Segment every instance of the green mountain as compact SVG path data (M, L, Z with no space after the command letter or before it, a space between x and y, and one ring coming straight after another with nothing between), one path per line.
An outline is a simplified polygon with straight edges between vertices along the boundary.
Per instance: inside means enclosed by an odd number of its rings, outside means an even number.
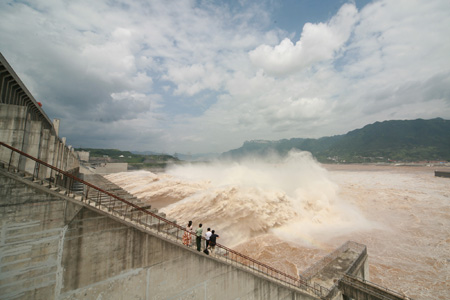
M287 140L272 141L258 140L245 142L242 147L223 153L221 158L238 160L248 156L262 156L274 153L285 155L292 149L296 149L311 152L320 162L376 162L399 161L418 161L429 160L450 161L450 121L439 118L428 120L419 119L415 120L400 120L379 122L351 131L344 135L311 139L295 138Z

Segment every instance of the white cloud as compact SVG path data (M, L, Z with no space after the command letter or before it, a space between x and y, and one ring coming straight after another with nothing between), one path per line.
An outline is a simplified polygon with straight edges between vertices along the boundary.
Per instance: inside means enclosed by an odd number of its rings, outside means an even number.
M262 45L249 53L250 59L254 65L262 68L268 73L280 75L297 71L321 61L332 59L334 55L344 44L348 39L358 16L357 11L355 6L351 4L344 4L338 12L327 24L323 23L315 24L307 23L305 24L299 41L294 45L290 39L286 38L278 45L274 47L267 45Z
M176 95L180 95L184 94L191 96L207 89L218 91L219 90L223 82L224 71L216 67L210 63L204 64L195 64L187 66L169 66L167 75L163 76L164 79L171 81L177 85L175 92Z

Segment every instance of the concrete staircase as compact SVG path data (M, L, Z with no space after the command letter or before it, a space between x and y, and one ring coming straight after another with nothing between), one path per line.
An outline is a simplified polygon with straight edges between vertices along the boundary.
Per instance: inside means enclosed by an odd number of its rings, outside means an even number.
M60 195L69 197L94 207L119 216L134 223L144 224L149 228L164 232L167 237L173 240L179 239L182 234L179 228L170 226L178 222L174 219L168 219L165 213L160 212L155 208L151 208L151 205L147 204L99 174L80 174L83 180L105 191L139 207L140 209L132 207L117 199L105 193L99 193L94 190L89 191L88 187L80 182L74 181L73 187L69 190L60 186L56 186L49 180L34 179L32 175L22 172L18 172L14 170L13 172L26 180L31 181L35 184L38 184L54 192L58 192ZM172 224L160 221L160 219L144 213L142 209L171 222ZM4 164L0 164L0 168L4 168Z
M143 209L169 221L172 223L176 224L177 220L167 218L166 214L158 211L156 208L152 208L150 204L144 202L99 174L84 174L84 180L102 189L107 192L117 196L122 199L127 201ZM168 227L165 223L158 222L158 220L152 219L141 211L135 208L124 207L123 203L115 198L108 197L108 195L100 194L101 199L101 203L107 207L112 211L116 211L121 213L125 216L137 221L149 224L153 227L159 226ZM167 233L175 235L177 230L176 229L167 230ZM85 191L81 192L85 194Z

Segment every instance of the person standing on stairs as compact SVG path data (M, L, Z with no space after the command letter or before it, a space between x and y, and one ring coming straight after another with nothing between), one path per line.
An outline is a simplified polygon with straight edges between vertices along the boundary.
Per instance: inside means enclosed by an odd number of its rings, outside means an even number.
M189 221L182 238L183 244L189 247L190 247L191 241L191 236L193 228L192 225L192 221Z
M207 232L205 234L205 249L208 249L210 237L212 234L211 229L209 228L207 228Z
M216 243L216 239L219 238L219 235L215 234L215 230L212 230L212 234L211 234L209 243L210 249L211 256L212 255L214 255Z
M200 222L199 227L198 229L197 227L196 234L196 241L197 251L201 252L201 243L203 228L202 229L202 225Z

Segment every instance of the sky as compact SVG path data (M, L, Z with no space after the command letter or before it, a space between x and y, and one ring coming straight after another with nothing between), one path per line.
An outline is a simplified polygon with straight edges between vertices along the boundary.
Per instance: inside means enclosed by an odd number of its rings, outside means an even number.
M220 153L238 148L247 140L274 140L294 138L316 138L342 134L378 121L441 118L450 119L450 0L356 0L352 1L330 0L239 0L234 1L192 0L75 0L2 0L0 4L0 51L51 119L61 119L60 133L72 147L107 148L135 151L152 151L170 154Z

